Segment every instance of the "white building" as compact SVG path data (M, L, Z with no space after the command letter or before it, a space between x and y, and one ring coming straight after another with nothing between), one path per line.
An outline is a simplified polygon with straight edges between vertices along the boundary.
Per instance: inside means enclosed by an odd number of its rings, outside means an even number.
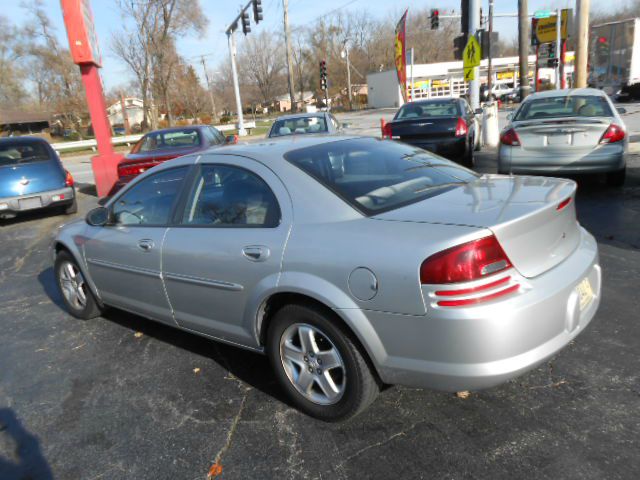
M463 78L463 61L455 61L429 64L423 64L407 65L407 86L408 98L421 99L439 97L458 97L467 93L468 85ZM398 107L404 103L402 96L395 69L367 74L368 94L368 108ZM507 83L514 87L514 79L518 79L518 73L519 57L510 57L496 58L492 59L493 84ZM549 68L540 68L538 74L540 79L555 81L554 70ZM565 75L570 76L573 71L573 52L567 52L565 57L567 64L565 68ZM481 60L479 77L480 83L486 83L488 60ZM529 74L532 84L534 73L535 55L529 55Z
M124 98L125 107L130 127L140 126L143 121L144 117L143 103L141 99L130 97ZM122 114L121 102L117 101L107 108L108 118L111 126L123 126L124 122Z

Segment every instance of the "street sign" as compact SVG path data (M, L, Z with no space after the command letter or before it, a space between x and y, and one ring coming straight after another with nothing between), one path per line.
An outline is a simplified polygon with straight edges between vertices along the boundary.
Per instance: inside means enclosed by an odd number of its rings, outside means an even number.
M467 82L474 80L475 80L475 69L474 67L470 67L468 68L464 68L464 80Z
M481 54L481 49L480 45L475 36L471 35L469 38L466 46L463 53L463 65L464 69L480 66Z
M553 15L545 18L532 18L532 44L534 45L552 42L556 41L556 29L557 15ZM568 25L571 9L563 9L561 15L561 37L563 40L567 40L569 30Z

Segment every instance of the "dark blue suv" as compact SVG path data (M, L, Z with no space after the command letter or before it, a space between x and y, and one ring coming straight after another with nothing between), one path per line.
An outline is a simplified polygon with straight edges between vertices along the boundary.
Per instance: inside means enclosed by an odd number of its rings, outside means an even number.
M49 143L40 138L32 137L9 137L0 139L0 219L12 218L21 212L39 209L57 207L66 214L77 213L76 197L73 178L63 167L58 156Z

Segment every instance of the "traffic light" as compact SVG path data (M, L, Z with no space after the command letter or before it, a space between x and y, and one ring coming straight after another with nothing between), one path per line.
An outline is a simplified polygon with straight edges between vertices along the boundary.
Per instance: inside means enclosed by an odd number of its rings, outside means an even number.
M489 56L489 31L482 29L484 30L479 30L479 34L481 47L482 59L487 59ZM498 32L491 32L491 57L496 58L500 56L499 45L499 36Z
M252 31L251 30L250 21L248 12L245 11L247 10L243 10L241 16L242 30L245 35Z
M255 23L258 24L263 18L262 0L253 0L253 15Z
M461 32L468 32L469 28L469 0L461 0Z
M326 62L327 61L323 60L319 62L320 72L320 85L321 89L327 89L327 73Z
M431 29L436 31L439 27L439 10L435 9L431 9L430 22L431 20Z
M454 38L454 58L457 60L463 60L463 52L467 42L467 33L463 33L463 34L459 36Z

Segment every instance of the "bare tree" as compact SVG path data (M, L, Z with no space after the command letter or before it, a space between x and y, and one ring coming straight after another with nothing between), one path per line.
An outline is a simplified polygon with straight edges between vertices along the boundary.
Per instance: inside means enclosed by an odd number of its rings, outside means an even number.
M24 36L16 26L10 24L6 17L0 15L0 106L14 106L18 105L28 97L28 93L24 86L26 78L26 71L24 63L25 57L27 52L25 46L25 40Z
M242 45L240 59L239 63L243 72L257 88L264 102L270 102L275 94L282 92L276 91L278 83L282 81L282 76L285 65L284 61L285 55L281 44L275 35L270 32L262 30L259 34L248 36L246 40Z
M41 0L35 0L24 7L33 15L24 31L28 39L28 53L30 57L30 66L29 70L32 74L31 78L37 86L39 102L47 107L64 119L65 123L73 125L81 136L81 120L87 117L85 94L79 69L73 62L69 51L61 47L55 34L55 30L44 8Z
M191 31L201 33L205 28L207 21L200 7L199 0L117 0L122 13L133 20L133 26L124 28L112 36L112 51L127 64L136 77L141 87L141 94L144 106L146 124L150 121L152 129L156 127L156 117L152 114L151 103L152 96L154 89L163 102L170 124L172 120L169 92L177 59L175 44L176 40Z

